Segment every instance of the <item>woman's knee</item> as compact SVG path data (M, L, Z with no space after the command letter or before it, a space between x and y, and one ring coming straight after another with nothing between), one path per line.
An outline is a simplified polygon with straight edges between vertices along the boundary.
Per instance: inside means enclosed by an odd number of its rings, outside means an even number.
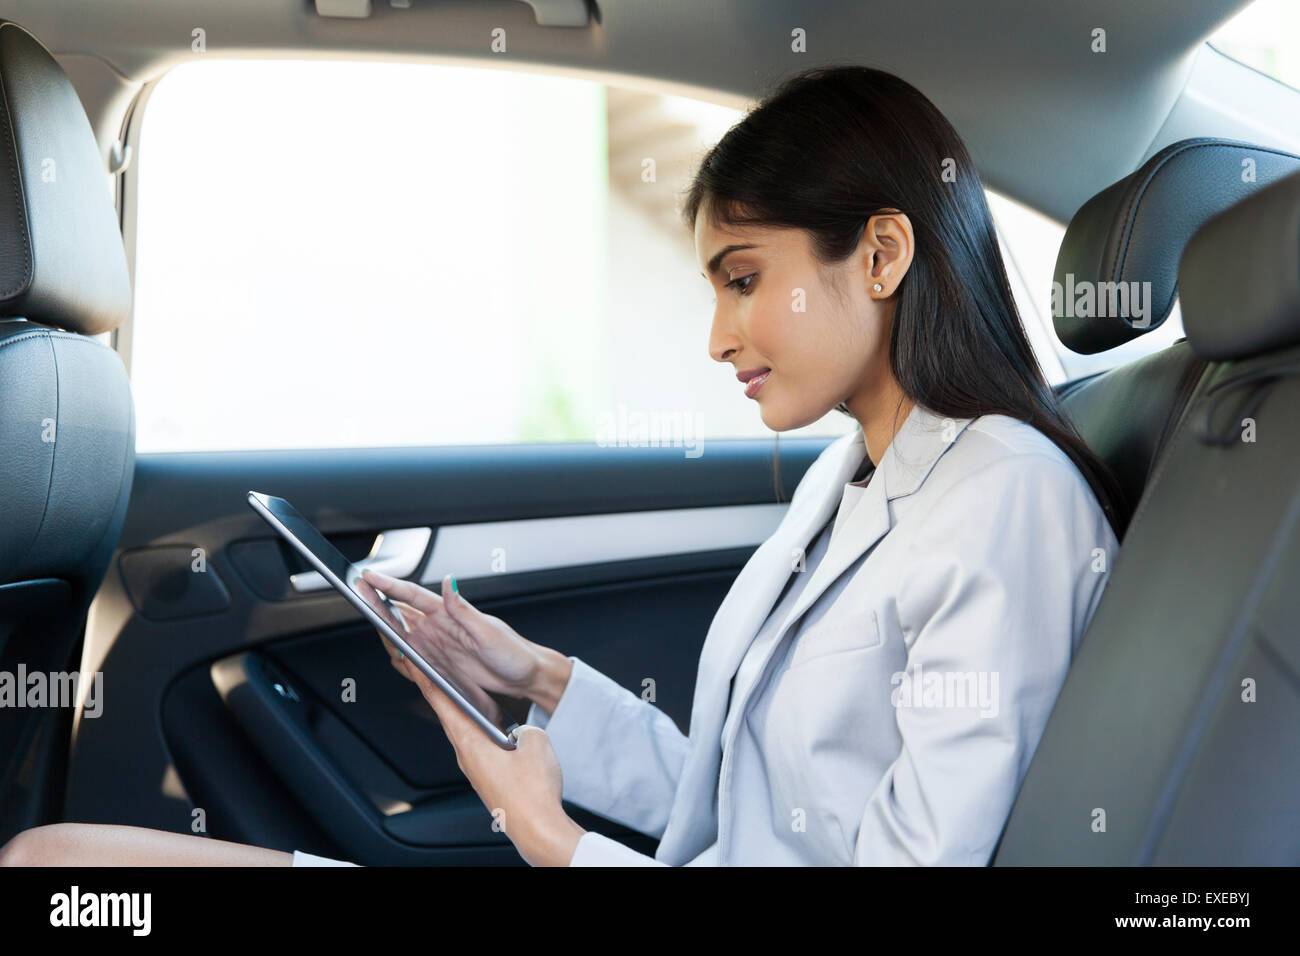
M56 858L59 847L64 844L71 828L75 828L75 824L56 823L31 828L15 834L0 850L0 866L17 867L47 865L58 862Z
M5 844L0 849L0 867L29 866L34 855L33 844L40 842L40 835L36 832L41 828L34 828L17 833Z

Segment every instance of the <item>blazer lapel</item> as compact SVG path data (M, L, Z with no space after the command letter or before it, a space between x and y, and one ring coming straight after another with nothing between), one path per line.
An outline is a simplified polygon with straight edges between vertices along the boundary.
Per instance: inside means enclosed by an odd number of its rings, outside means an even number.
M824 525L866 452L860 428L840 438L815 475L809 472L803 480L814 482L792 507L778 528L757 550L736 579L714 617L702 649L689 726L691 746L678 783L674 807L660 844L658 858L675 866L688 861L713 842L717 834L716 808L712 801L718 782L721 753L721 735L727 711L729 683L793 571L796 549L805 547L813 534Z
M821 595L836 580L892 528L889 501L914 493L924 481L937 461L972 419L950 419L915 405L882 457L856 506L847 515L841 515L828 549L795 604L786 615L781 626L782 635ZM836 497L833 506L843 494L845 480L830 490ZM867 451L862 444L860 462Z
M792 511L772 536L763 543L737 579L715 617L714 624L729 636L727 640L707 641L706 646L712 653L701 659L701 670L708 664L713 675L729 681L772 609L794 569L798 552L807 547L811 538L827 521L839 504L844 485L850 480L865 456L865 447L860 429L836 441L843 443L834 453L797 511Z

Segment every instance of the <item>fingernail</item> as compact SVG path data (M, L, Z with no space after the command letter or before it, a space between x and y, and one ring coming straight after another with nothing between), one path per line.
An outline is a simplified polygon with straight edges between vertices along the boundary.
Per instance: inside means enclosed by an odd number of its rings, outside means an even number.
M458 593L458 588L456 580L453 574L452 579L452 587L453 591Z

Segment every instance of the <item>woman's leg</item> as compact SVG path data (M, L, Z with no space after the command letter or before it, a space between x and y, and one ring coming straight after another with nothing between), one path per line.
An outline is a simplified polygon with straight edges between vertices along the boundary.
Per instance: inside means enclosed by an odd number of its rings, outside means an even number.
M208 838L122 825L60 823L37 827L21 832L0 849L0 866L292 866L293 857L291 853Z

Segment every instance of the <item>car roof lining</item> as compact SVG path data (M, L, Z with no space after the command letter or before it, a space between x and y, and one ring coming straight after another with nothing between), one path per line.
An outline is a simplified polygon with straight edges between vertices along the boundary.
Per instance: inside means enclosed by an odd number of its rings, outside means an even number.
M780 0L598 0L599 14L585 29L537 26L531 6L517 0L412 0L408 10L375 0L369 19L320 18L309 0L228 0L220 5L191 0L54 0L36 3L1 0L0 15L16 20L58 55L93 54L133 84L142 83L181 63L204 57L308 56L413 59L552 71L685 94L737 107L751 102L783 76L816 65L856 62L896 72L925 92L958 128L988 186L1064 223L1093 194L1140 166L1177 101L1204 39L1251 0L1100 0L1087 4L1028 3L1023 0L916 0L888 5ZM508 52L490 53L492 30L504 28ZM808 53L791 52L791 31L805 30ZM1106 30L1106 52L1092 52L1093 29ZM192 30L205 30L206 54L192 51Z

